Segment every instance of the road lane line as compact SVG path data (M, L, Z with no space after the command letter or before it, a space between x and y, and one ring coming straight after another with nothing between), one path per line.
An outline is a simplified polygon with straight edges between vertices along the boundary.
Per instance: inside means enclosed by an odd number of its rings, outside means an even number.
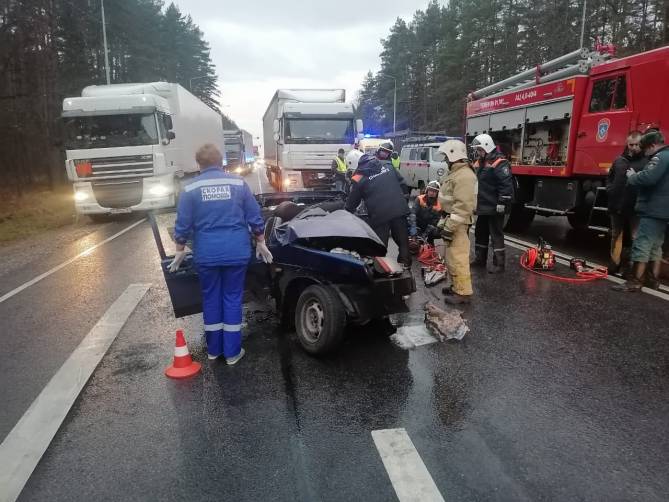
M259 170L256 166L255 168L257 176L258 186L258 192L256 193L263 193L261 177L260 176L260 168Z
M4 302L19 293L49 276L55 273L79 259L88 255L98 248L124 234L146 221L145 217L104 240L92 246L70 259L62 263L16 288L12 290L0 297L0 303Z
M535 246L535 245L514 237L512 238L505 236L506 245L523 251ZM659 291L644 287L642 288L642 292L664 300L669 301L669 288L661 284ZM558 251L554 249L555 256L557 262L568 267L570 266L570 260L574 257ZM606 279L611 282L618 284L623 284L625 280L616 276L608 275ZM603 267L603 266L593 262L588 262L590 266Z
M399 428L372 431L372 437L400 502L445 502L405 429Z
M151 284L131 284L112 305L86 336L44 388L25 413L0 445L0 502L14 502L19 496L22 490L68 413L71 407L93 372L128 319L149 288Z

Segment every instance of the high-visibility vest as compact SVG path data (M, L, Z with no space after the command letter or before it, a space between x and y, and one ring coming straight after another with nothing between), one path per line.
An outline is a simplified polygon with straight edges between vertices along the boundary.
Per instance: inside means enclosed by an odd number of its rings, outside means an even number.
M334 158L337 163L337 171L341 173L346 173L347 170L346 163L338 156Z
M418 202L421 207L427 207L427 196L424 194L418 197L417 198ZM433 206L432 207L434 211L440 212L441 210L441 205L438 200L437 200L435 205Z
M391 161L392 165L395 169L399 169L400 167L400 159L399 157L395 158L391 157Z

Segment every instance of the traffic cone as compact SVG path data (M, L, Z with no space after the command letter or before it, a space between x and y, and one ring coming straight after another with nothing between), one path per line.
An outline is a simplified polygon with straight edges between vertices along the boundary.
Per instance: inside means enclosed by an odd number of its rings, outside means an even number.
M174 360L172 365L165 369L165 373L167 377L178 379L186 378L194 375L200 372L201 368L200 363L194 362L192 359L185 341L183 330L177 330L176 335L176 344L174 354Z

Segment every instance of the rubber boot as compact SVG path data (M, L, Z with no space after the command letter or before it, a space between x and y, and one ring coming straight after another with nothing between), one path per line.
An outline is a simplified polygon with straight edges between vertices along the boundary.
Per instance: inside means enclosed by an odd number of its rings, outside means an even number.
M454 292L450 292L452 293L447 295L444 298L445 303L452 305L456 305L467 304L471 303L471 295L460 295Z
M487 263L488 252L488 248L478 247L478 245L475 249L475 255L474 260L470 262L470 266L476 268L484 268Z
M646 269L646 263L642 262L634 262L633 277L628 280L624 283L612 287L612 289L616 291L627 292L638 292L642 290L643 284L643 279Z
M660 286L660 282L659 277L660 276L662 261L651 262L650 270L647 270L644 280L643 285L651 289L659 290Z
M493 267L488 272L492 274L503 273L505 270L505 251L495 251L493 257Z

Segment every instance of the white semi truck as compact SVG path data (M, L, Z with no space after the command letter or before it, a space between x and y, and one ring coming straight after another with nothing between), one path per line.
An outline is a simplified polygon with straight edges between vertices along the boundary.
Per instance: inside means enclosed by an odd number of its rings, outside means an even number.
M229 171L239 175L245 176L252 170L255 160L255 156L253 148L253 138L251 134L245 130L241 129L224 130L226 166Z
M331 188L331 163L340 148L348 152L362 132L362 120L355 120L353 104L345 102L345 89L278 89L273 97L263 117L264 155L268 178L275 189L288 191L308 189Z
M63 103L63 116L67 131L66 154L66 169L74 189L75 206L78 213L92 216L133 212L174 206L180 178L196 172L195 152L203 143L214 143L224 152L224 140L221 116L178 84L163 82L89 86L83 89L81 97L66 98Z

